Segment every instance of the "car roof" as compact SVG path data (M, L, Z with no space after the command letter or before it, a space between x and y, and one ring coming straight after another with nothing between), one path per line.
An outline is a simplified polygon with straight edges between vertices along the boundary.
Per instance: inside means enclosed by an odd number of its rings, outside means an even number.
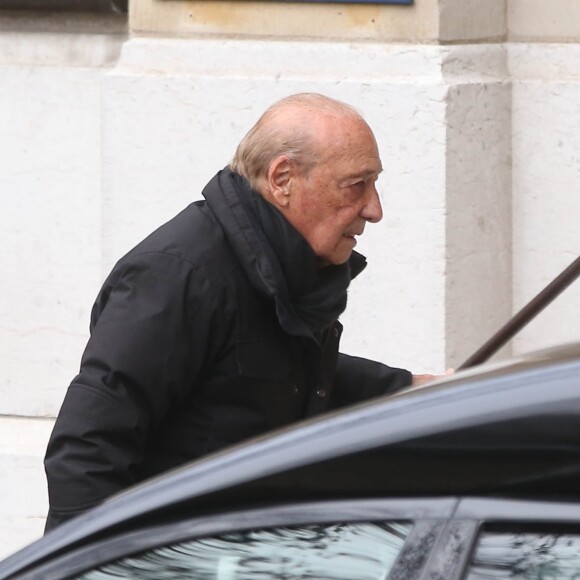
M426 386L375 399L265 435L197 461L135 487L106 501L103 505L63 525L5 562L15 569L72 544L80 544L118 528L136 527L186 509L199 513L238 508L259 503L358 497L477 495L580 499L580 343L549 349L465 371Z

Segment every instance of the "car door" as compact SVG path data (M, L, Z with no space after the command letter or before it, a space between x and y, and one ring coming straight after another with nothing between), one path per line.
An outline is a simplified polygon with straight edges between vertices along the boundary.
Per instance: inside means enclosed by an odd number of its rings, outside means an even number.
M84 545L72 548L17 576L22 579L62 579L103 580L112 578L151 579L253 580L258 579L374 580L418 578L423 571L454 510L457 499L444 499L348 500L268 506L251 509L233 509L226 512L198 517L157 515L158 522L115 534Z
M121 532L112 532L92 542L72 546L11 577L28 580L76 578L84 580L131 579L271 580L488 580L492 579L569 580L580 578L580 505L576 502L559 502L478 498L399 499L373 499L281 504L265 507L235 509L194 517L185 513L160 513L148 518L147 523Z

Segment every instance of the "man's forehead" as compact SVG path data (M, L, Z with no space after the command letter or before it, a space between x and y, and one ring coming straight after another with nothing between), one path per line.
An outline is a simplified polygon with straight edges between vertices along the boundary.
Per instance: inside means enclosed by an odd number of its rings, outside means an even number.
M382 164L378 152L376 140L372 131L364 119L347 117L333 118L327 116L320 118L318 127L312 127L314 140L318 151L318 158L321 163L340 164L347 175L367 177L373 175L377 175L382 172Z
M341 163L345 177L357 177L370 178L377 177L383 170L382 163L375 144L374 141L369 141L364 147L354 149L342 156L345 162Z

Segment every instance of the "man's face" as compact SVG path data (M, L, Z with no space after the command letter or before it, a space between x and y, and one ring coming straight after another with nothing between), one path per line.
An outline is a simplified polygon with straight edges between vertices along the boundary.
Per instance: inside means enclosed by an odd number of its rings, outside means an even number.
M305 174L293 175L290 185L290 201L287 211L287 218L304 237L320 260L320 265L341 264L348 260L357 242L355 236L362 235L367 221L378 222L382 217L382 210L375 184L382 167L374 137L365 122L349 119L343 119L333 123L323 122L318 135L320 161Z

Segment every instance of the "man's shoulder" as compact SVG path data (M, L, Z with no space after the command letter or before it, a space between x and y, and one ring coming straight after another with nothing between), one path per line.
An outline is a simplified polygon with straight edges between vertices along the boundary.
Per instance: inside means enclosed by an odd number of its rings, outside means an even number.
M200 268L208 272L235 266L235 260L221 226L204 201L199 201L191 204L178 214L149 235L120 260L120 264L142 258L148 255L166 255L189 264L195 269Z
M107 303L111 294L116 288L120 288L136 300L140 300L139 295L148 292L157 300L167 300L177 296L207 300L211 299L212 303L224 305L233 304L232 297L243 283L237 261L219 224L207 209L203 201L191 205L153 232L118 261L102 285L93 310L93 325L95 317Z

